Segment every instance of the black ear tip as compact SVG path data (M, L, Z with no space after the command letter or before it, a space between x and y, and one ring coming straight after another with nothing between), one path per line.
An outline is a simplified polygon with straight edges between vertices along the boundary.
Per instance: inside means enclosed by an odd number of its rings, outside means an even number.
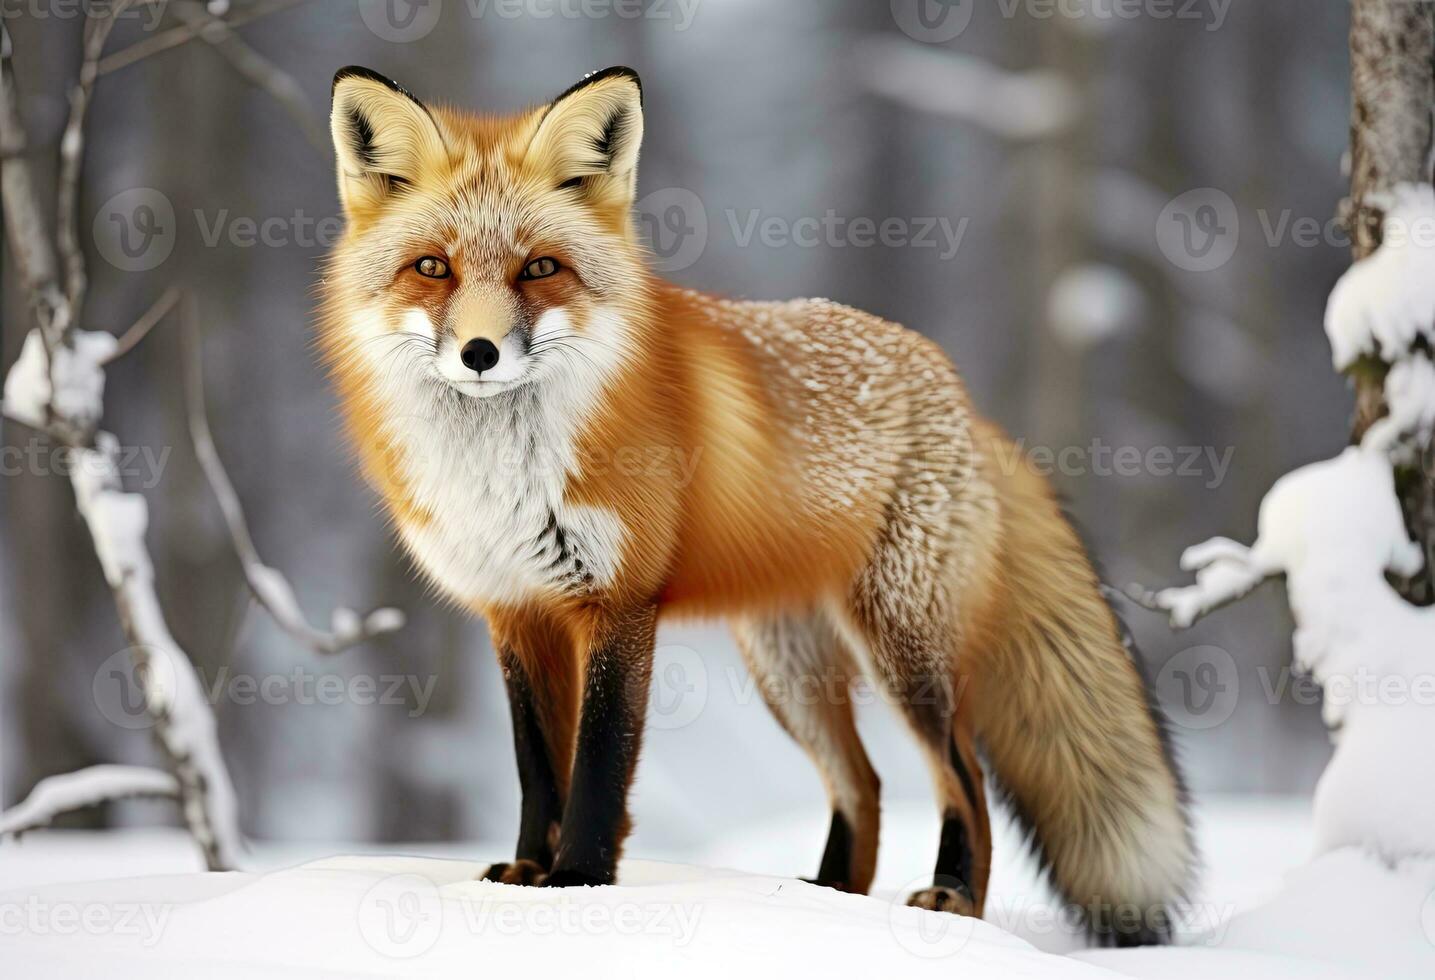
M593 84L611 78L619 77L630 79L634 84L638 91L640 107L643 101L643 89L641 79L637 71L631 67L623 66L614 66L605 69L589 73L581 80L560 95L554 102L559 101Z
M338 86L340 82L350 78L359 78L379 83L392 90L412 97L410 93L395 81L367 67L356 65L351 65L340 69L336 73L333 80L331 91Z

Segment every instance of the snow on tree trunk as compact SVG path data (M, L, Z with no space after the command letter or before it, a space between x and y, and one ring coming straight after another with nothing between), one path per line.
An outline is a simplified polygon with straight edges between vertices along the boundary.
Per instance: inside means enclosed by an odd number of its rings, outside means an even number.
M1432 178L1432 108L1435 104L1435 5L1425 0L1353 0L1350 42L1352 74L1351 195L1343 210L1354 241L1354 258L1358 263L1370 257L1382 243L1386 214L1395 189L1401 185L1430 186ZM1425 551L1425 569L1401 590L1410 600L1426 604L1435 601L1435 458L1427 449L1403 468L1396 478L1408 526ZM1354 381L1357 398L1354 438L1357 442L1387 413L1387 372L1392 361L1382 355L1371 355L1342 366ZM1435 326L1435 311L1426 309L1425 327Z
M1196 573L1195 585L1135 596L1150 607L1166 611L1177 629L1243 596L1271 577L1284 576L1294 620L1294 663L1323 686L1323 714L1337 749L1316 790L1315 815L1320 850L1355 845L1392 860L1435 853L1435 784L1420 777L1435 730L1435 608L1421 608L1429 599L1435 541L1435 489L1431 473L1435 399L1435 187L1431 183L1431 113L1435 106L1435 4L1402 0L1354 0L1351 36L1354 106L1351 201L1345 207L1356 241L1356 261L1333 289L1324 319L1335 368L1354 377L1358 393L1356 444L1334 459L1304 467L1280 479L1261 503L1257 540L1250 547L1222 538L1186 550L1181 566Z

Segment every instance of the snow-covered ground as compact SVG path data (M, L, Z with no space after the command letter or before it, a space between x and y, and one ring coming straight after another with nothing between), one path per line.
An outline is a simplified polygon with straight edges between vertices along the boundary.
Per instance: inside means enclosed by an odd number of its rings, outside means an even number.
M1407 861L1394 868L1355 849L1338 849L1311 862L1314 839L1309 800L1212 799L1197 810L1208 868L1201 892L1181 916L1182 948L1126 951L1081 949L1081 937L1040 885L1007 826L1001 829L986 923L907 908L900 902L936 846L936 820L925 804L891 804L884 813L883 859L873 897L841 895L782 875L810 873L826 829L821 813L756 825L694 854L636 854L624 864L621 887L556 891L510 887L473 880L486 861L506 856L507 844L427 845L335 857L314 846L255 846L249 873L201 874L193 845L179 832L39 833L0 849L0 958L6 976L164 976L460 975L518 966L546 975L563 968L594 976L877 976L1221 978L1428 978L1435 973L1435 861Z

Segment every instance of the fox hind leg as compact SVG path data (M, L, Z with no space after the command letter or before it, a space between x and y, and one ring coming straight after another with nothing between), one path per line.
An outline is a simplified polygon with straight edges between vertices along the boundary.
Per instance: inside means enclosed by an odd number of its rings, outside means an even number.
M869 890L875 871L879 823L879 781L862 746L853 717L849 685L858 672L847 649L824 615L816 613L737 622L733 625L738 646L764 698L781 726L802 746L817 767L828 792L832 813L831 827L815 882L859 894Z
M943 822L932 886L913 893L909 905L981 916L991 865L991 834L980 763L976 753L970 721L961 710L966 685L954 666L958 644L954 616L939 561L914 560L910 552L900 550L898 542L912 542L914 535L894 534L890 532L852 588L844 623L865 651L880 683L899 706L923 750L932 773Z

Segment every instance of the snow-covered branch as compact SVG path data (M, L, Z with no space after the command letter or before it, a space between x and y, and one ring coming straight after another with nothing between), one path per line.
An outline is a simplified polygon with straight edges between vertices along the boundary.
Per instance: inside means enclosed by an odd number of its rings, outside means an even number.
M221 508L235 550L253 596L284 631L319 654L332 654L401 628L406 620L401 610L382 607L363 617L344 606L333 611L330 629L326 631L310 625L298 603L293 587L282 573L262 561L251 536L239 497L222 463L212 437L205 408L201 342L192 296L185 304L184 342L186 349L186 373L185 386L189 429L196 454Z
M142 798L176 799L179 795L179 783L171 773L153 768L105 764L46 778L37 783L25 800L0 814L0 838L10 837L17 838L25 833L48 826L59 816L69 812L119 800Z
M1197 582L1191 586L1152 592L1134 584L1127 589L1126 595L1143 608L1168 614L1172 629L1187 629L1201 618L1246 596L1274 573L1270 570L1255 567L1249 548L1227 538L1216 538L1202 544L1190 547L1182 556L1180 564L1184 570L1196 572Z
M149 511L145 497L124 490L120 476L118 439L101 428L106 365L136 346L175 306L181 295L171 288L122 336L77 329L86 286L84 255L78 239L76 209L84 152L85 118L113 23L128 7L156 0L118 0L86 15L81 67L60 149L56 236L51 236L26 154L27 141L16 90L10 36L0 22L0 200L12 257L37 323L4 381L3 414L50 436L77 454L69 469L76 505L87 526L136 663L136 675L170 772L102 766L42 782L25 802L0 817L0 826L16 833L42 824L68 809L128 796L166 796L178 799L184 819L211 869L233 868L243 848L234 791L218 740L216 722L191 661L171 635L155 590L153 567L145 542ZM393 610L378 610L363 621L347 610L338 611L330 634L308 627L283 576L259 562L235 495L215 452L204 414L197 347L193 347L191 422L200 459L221 501L252 590L285 629L315 649L331 651L402 625L402 616ZM194 31L244 64L251 79L256 72L278 73L210 13L197 11L203 19L185 18ZM298 91L287 75L265 87L279 95Z

